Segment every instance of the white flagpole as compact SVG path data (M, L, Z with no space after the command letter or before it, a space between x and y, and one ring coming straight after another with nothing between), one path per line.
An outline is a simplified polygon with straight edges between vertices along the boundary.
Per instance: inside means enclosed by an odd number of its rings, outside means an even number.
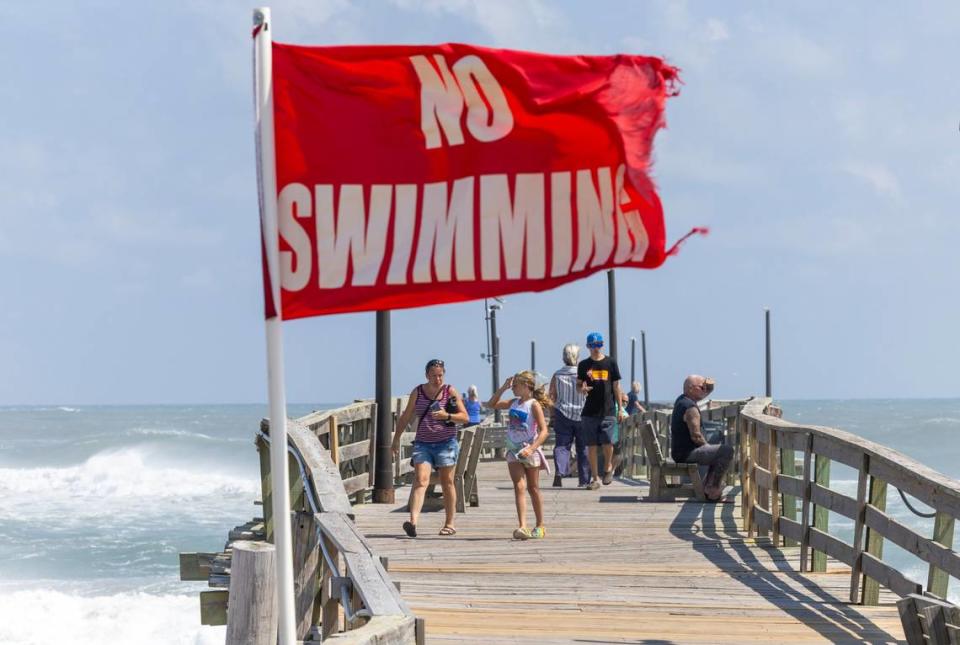
M286 411L280 290L278 229L276 207L276 179L272 79L272 47L270 8L254 9L255 43L255 103L260 193L261 225L270 280L270 287L276 315L266 320L266 329L270 434L271 481L274 539L276 549L279 645L294 645L297 639L294 614L294 598L287 445Z

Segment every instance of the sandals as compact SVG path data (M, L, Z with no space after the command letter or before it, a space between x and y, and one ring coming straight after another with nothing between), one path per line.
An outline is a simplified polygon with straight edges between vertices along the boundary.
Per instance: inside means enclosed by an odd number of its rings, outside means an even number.
M529 540L532 536L530 530L526 528L521 527L514 530L513 534L513 538L517 540Z
M415 525L409 521L405 521L402 525L403 530L408 537L413 538L417 538L417 530ZM439 535L444 536L451 536L456 535L456 528L449 526L444 526L439 530Z

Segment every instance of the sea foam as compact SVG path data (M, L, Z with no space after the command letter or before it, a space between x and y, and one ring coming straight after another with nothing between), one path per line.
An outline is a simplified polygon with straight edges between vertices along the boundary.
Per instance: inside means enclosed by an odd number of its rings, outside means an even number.
M153 645L221 645L225 637L225 627L204 627L199 624L198 597L194 595L157 595L139 592L94 596L74 595L53 590L42 589L0 593L0 643L7 645L44 645L66 638L73 645L125 645L135 643L149 643Z
M29 494L42 496L53 495L60 497L109 499L116 498L180 499L216 495L255 494L258 488L254 473L244 473L244 477L202 470L191 470L152 463L149 450L141 447L129 447L95 454L79 465L62 467L0 468L0 497Z

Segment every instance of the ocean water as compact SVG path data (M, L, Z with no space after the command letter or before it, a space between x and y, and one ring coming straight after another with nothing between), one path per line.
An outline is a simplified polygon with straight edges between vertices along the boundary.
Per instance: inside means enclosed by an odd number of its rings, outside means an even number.
M208 406L102 406L0 407L0 641L3 645L40 644L67 637L74 645L103 645L145 642L157 645L223 644L226 628L200 626L198 593L207 584L179 582L179 551L220 551L231 528L259 514L259 463L252 438L267 410L265 405L212 405ZM331 404L289 406L289 413L296 417Z
M263 405L207 405L203 406L92 406L0 407L0 644L42 644L67 635L73 645L99 645L149 642L158 645L203 645L224 642L224 627L200 627L198 594L206 584L179 582L178 552L222 550L229 529L259 514L258 461L252 437L266 411ZM960 400L893 400L889 401L784 401L785 417L796 421L842 428L899 450L950 477L960 478ZM887 509L895 517L930 534L933 521L914 517L891 489ZM926 580L926 566L887 544L884 557L922 581ZM834 465L832 488L855 494L855 474ZM843 518L831 517L830 532L848 539L853 527ZM331 406L326 404L289 406L292 417ZM960 600L955 586L950 598Z

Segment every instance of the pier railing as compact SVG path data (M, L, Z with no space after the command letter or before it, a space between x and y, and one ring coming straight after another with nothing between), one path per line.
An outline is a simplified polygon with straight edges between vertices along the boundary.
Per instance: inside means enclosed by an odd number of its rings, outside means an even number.
M945 476L896 451L853 434L828 427L798 424L782 419L782 411L765 398L713 403L701 411L704 420L721 422L728 430L728 442L737 449L728 483L741 485L742 513L749 537L767 537L777 546L800 546L800 571L825 572L828 557L850 567L850 603L879 604L881 586L907 600L904 612L924 604L915 598L946 599L951 579L960 579L960 555L953 550L955 524L960 514L960 481ZM625 476L640 477L648 474L639 436L640 425L651 422L665 453L670 454L670 410L653 410L630 418L622 425L622 460ZM884 541L891 542L927 564L926 581L915 580L883 559ZM888 490L895 489L911 512L934 520L932 534L925 535L886 513ZM851 468L857 472L856 498L830 488L830 472L833 461ZM830 512L849 519L855 525L849 542L828 533ZM946 629L960 643L960 628L947 622ZM915 509L911 498L932 509L928 512Z
M376 454L375 447L376 404L363 401L288 421L289 486L290 490L296 625L298 641L305 643L327 641L356 645L424 643L425 623L414 615L387 572L388 560L379 557L353 522L352 500L362 502L372 485ZM181 580L205 580L217 590L201 592L201 624L227 626L227 643L267 643L276 641L276 610L273 582L275 555L272 544L276 517L273 511L269 456L271 440L269 422L264 419L255 440L260 455L263 516L233 529L222 553L181 553ZM404 397L392 401L398 412L405 403Z
M332 411L310 425L303 422L311 417L288 422L288 450L291 460L290 478L294 547L294 584L297 606L297 632L302 639L318 632L321 639L350 643L408 643L423 642L423 626L403 600L380 558L354 524L349 494L369 485L356 474L343 478L343 467L334 457L338 450L341 462L373 457L350 451L364 441L350 443L339 448L330 429L338 427L337 417L346 425L366 425L372 404L359 403ZM318 429L328 419L333 420L325 426L334 450L327 450L320 442ZM258 441L262 445L269 445L269 424L263 421ZM269 475L264 481L264 504L266 512L269 496Z
M375 403L360 402L287 422L294 549L294 576L298 635L302 640L315 636L322 640L358 644L423 642L424 625L406 605L386 569L386 561L380 558L354 524L350 495L357 495L371 486L375 455L374 443ZM273 515L269 467L269 423L264 419L256 442L261 453L263 505L267 540L272 536Z
M960 482L945 476L896 451L850 433L826 427L800 425L766 414L762 401L752 401L743 406L738 425L743 493L742 511L751 534L770 535L775 544L783 537L801 544L801 570L825 571L827 555L851 567L850 602L877 605L880 585L902 597L912 594L930 594L945 599L951 578L960 580L960 555L953 551L954 525L960 514ZM925 536L886 513L888 489L895 488L910 507L908 496L930 507L935 520L932 535ZM927 584L917 581L882 560L885 539L927 563ZM830 463L841 463L857 471L856 498L830 489ZM854 521L852 542L846 542L828 533L828 511ZM785 473L784 465L797 463L798 454L803 468ZM795 519L798 503L801 518Z

